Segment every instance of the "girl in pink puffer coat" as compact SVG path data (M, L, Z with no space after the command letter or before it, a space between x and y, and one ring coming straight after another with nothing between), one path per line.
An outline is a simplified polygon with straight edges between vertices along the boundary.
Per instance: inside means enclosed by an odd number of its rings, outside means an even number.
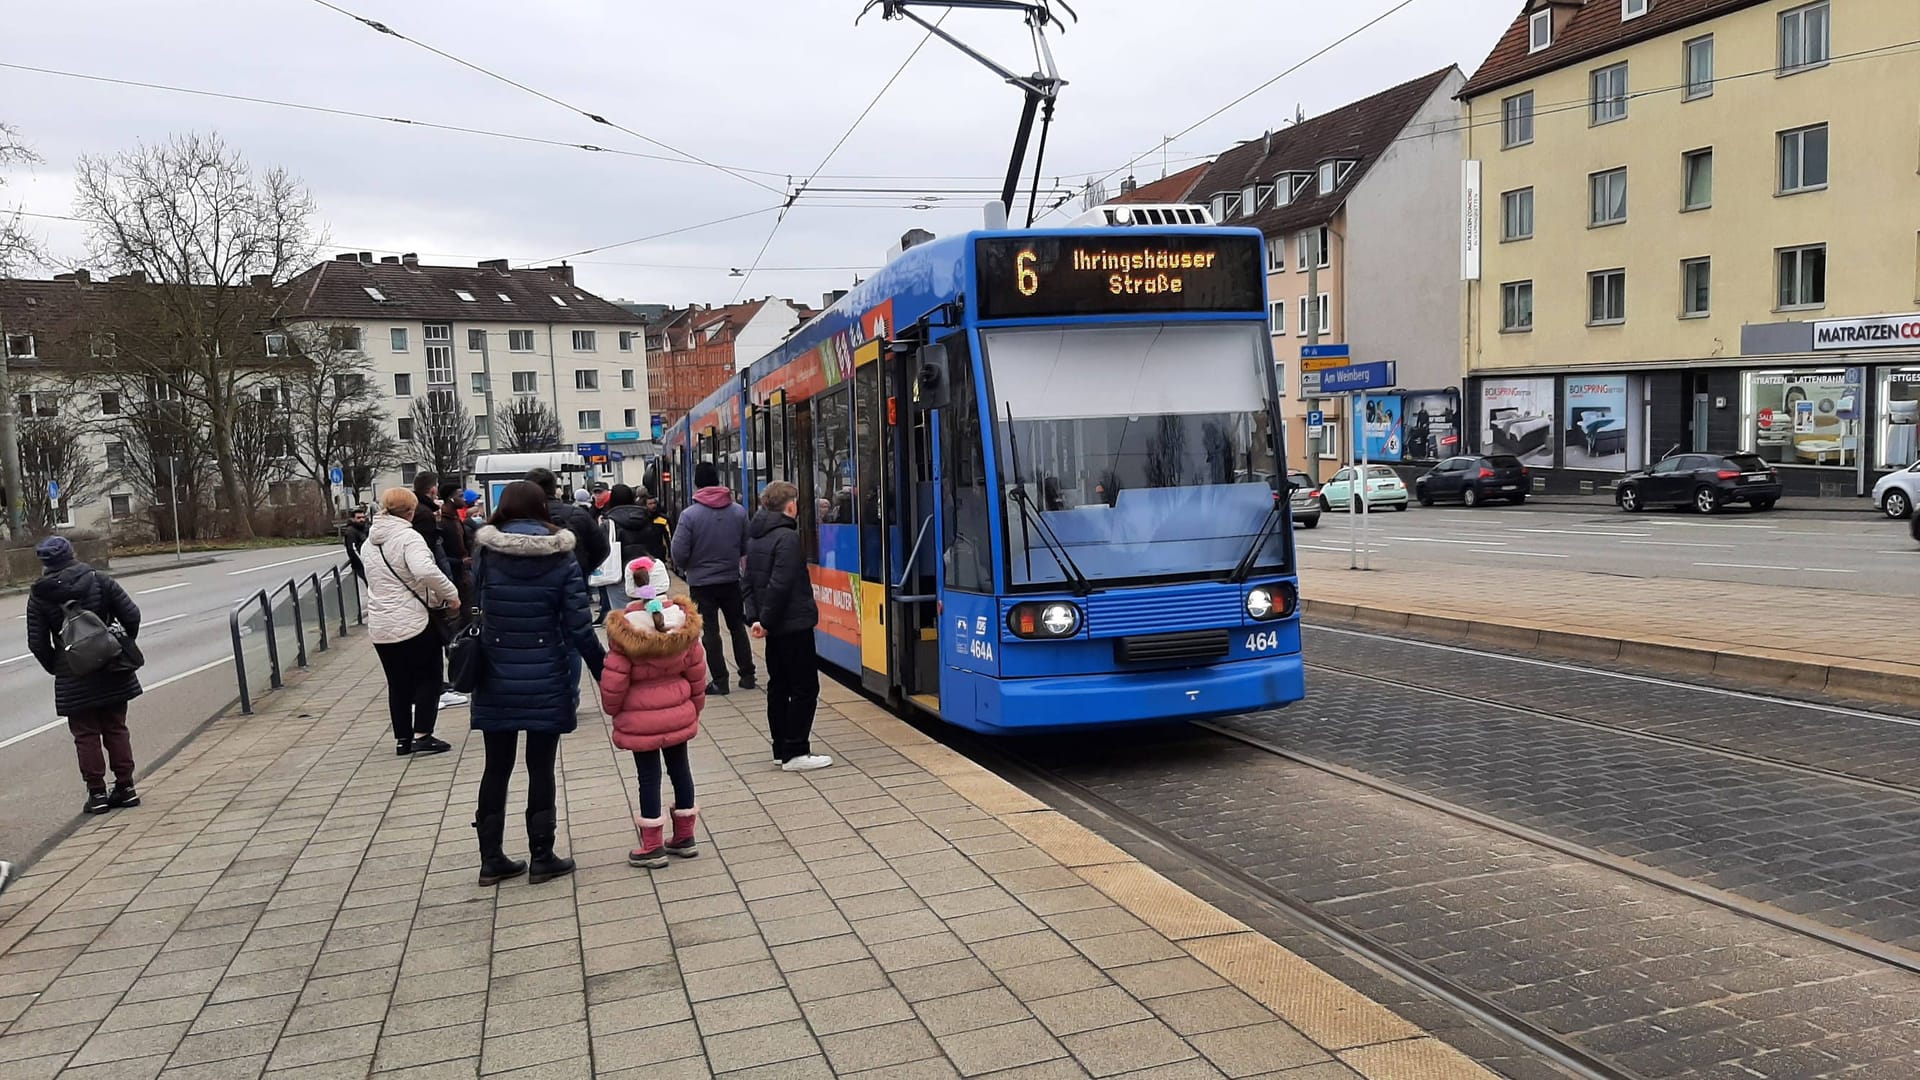
M694 829L698 814L686 745L698 733L698 716L705 704L708 672L701 641L702 623L690 598L658 596L653 580L652 560L641 558L627 566L627 592L635 602L607 617L609 647L600 685L602 705L613 721L613 742L635 755L641 811L635 818L641 844L629 853L629 865L651 869L667 866L669 855L688 858L698 855ZM666 821L661 807L661 773L663 764L673 786L672 836L664 838Z

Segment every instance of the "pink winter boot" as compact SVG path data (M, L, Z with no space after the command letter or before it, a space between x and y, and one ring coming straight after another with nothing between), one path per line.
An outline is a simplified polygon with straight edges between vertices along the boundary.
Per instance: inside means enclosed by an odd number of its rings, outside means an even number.
M671 840L666 844L666 851L675 856L685 858L697 857L698 853L694 830L699 811L697 806L686 809L672 808L673 831Z
M634 819L639 832L640 846L630 851L628 859L630 866L653 869L666 866L668 862L666 849L663 844L665 818L651 818L635 815Z

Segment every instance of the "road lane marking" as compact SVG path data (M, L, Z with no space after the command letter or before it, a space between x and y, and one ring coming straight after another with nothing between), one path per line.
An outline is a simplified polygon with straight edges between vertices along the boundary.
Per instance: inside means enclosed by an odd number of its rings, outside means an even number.
M1729 563L1723 562L1697 562L1692 565L1699 567L1736 568L1792 572L1800 569L1795 567L1778 565Z
M173 584L139 591L134 594L143 596L189 586L192 582L181 582Z
M1354 549L1347 547L1337 547L1296 544L1296 548L1310 550L1343 553L1348 553ZM1379 548L1363 549L1358 550L1370 553L1382 553L1385 549Z
M1504 546L1504 542L1498 541L1441 539L1436 538L1398 536L1391 536L1387 539L1396 541L1419 542L1458 545L1474 545L1485 544L1499 546Z
M183 613L141 623L143 629L149 627L161 625L189 617L190 613Z
M1623 540L1622 545L1653 546L1671 546L1697 548L1734 549L1736 545L1672 541L1630 540Z
M1859 573L1858 571L1850 569L1820 568L1818 567L1801 568L1801 572L1851 574Z
M1698 522L1679 522L1655 522L1654 524L1670 527L1722 529L1774 531L1779 531L1777 526L1764 525L1721 524Z
M1536 534L1550 534L1601 537L1650 537L1653 533L1615 531L1610 529L1588 530L1533 529L1512 529L1513 533Z
M1491 550L1475 549L1472 553L1560 559L1570 558L1571 555L1510 550Z
M145 686L143 691L150 692L224 665L229 665L233 662L230 656L200 666ZM66 720L62 718L49 722L31 730L19 734L0 742L0 752L34 736L66 725Z
M1877 554L1888 555L1910 555L1914 554L1914 549L1909 549L1905 550L1884 550L1873 552Z
M16 662L30 658L32 654L28 653L12 657L4 660L0 660L0 668Z
M283 567L315 559L336 557L340 553L336 551L329 551L307 556L229 572L226 576L235 576Z

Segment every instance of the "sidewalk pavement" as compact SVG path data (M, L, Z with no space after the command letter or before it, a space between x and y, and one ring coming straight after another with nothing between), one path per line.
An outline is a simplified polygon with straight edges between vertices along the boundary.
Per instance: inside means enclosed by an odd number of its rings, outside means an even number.
M703 814L701 856L653 873L625 865L636 804L631 763L593 719L562 742L561 843L581 868L558 882L478 888L471 818L483 760L456 710L442 727L454 754L396 759L389 746L380 671L361 635L247 716L224 716L143 785L144 807L91 820L0 899L0 1067L9 1080L63 1076L140 1078L531 1077L1020 1078L1486 1080L1491 1074L1345 985L1196 898L1062 815L831 682L814 735L838 763L824 772L791 775L772 767L755 692L711 699L693 755ZM508 849L525 855L524 833L513 815Z
M1617 576L1528 566L1521 570L1460 563L1418 563L1353 572L1342 554L1301 551L1301 588L1310 615L1510 648L1765 683L1850 698L1908 703L1920 698L1920 665L1911 646L1913 615L1902 603L1873 604L1868 598L1791 587L1668 578L1629 585Z

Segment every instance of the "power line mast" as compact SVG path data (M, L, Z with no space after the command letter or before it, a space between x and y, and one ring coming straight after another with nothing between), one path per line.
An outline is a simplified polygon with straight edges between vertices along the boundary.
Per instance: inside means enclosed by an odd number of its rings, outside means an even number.
M1024 92L1025 100L1001 197L1001 205L1012 210L1036 117L1040 118L1040 135L1027 211L1027 225L1031 227L1037 213L1038 190L1049 131L1059 92L1067 83L1060 78L1044 31L1059 22L1052 9L1055 4L1077 23L1077 14L1061 0L870 0L860 15L879 7L885 20L904 18L927 30ZM1020 11L1030 31L1035 54L1036 71L1022 77L963 42L913 10L932 7Z

